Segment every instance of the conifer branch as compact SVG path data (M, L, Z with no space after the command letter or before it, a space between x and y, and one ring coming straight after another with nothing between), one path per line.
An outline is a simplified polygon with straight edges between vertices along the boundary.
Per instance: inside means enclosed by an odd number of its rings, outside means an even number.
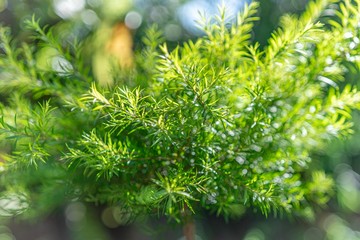
M352 132L351 111L360 108L359 91L344 80L351 71L359 72L359 1L341 1L339 11L331 21L319 22L322 11L337 1L318 0L310 3L304 14L299 17L286 15L282 18L280 28L273 33L264 51L258 43L251 43L251 33L259 4L254 2L246 6L234 21L228 18L223 8L218 17L203 21L204 36L170 50L156 27L150 28L144 40L145 47L136 53L138 66L132 71L125 72L135 81L124 86L115 81L113 86L102 87L85 67L80 45L63 43L51 29L42 27L35 18L27 22L38 41L33 44L18 47L9 34L9 30L1 28L0 39L4 54L0 55L1 81L0 95L1 99L0 139L7 160L2 164L6 181L1 182L1 195L11 193L39 213L48 211L56 205L74 198L92 202L119 206L132 219L141 214L160 214L178 222L186 223L187 216L195 216L202 208L227 218L240 216L249 208L256 209L265 214L294 214L309 209L313 204L324 205L329 200L333 182L323 171L309 168L311 161L316 161L313 153L318 151L331 139L348 136ZM55 49L58 62L53 67L40 69L36 56L43 47ZM27 193L15 195L13 185L19 185ZM52 203L46 200L48 195L55 196ZM33 203L34 198L39 200L39 205ZM25 207L17 210L25 214Z

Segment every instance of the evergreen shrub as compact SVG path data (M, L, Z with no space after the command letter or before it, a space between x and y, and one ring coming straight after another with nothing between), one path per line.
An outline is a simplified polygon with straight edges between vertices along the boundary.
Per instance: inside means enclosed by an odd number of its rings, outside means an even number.
M30 42L20 44L13 40L8 28L1 27L0 87L1 105L0 133L1 145L0 205L2 215L15 215L38 216L71 201L83 201L119 207L119 213L131 220L141 215L158 214L180 222L186 222L204 209L226 218L239 216L249 209L266 214L290 214L310 217L314 206L325 206L332 194L333 180L320 169L316 169L314 153L322 151L327 142L352 133L351 110L360 108L360 92L345 80L347 75L360 70L359 41L360 1L317 0L309 3L302 16L286 15L281 18L279 27L264 46L252 42L252 31L258 9L258 2L253 2L246 6L236 19L229 19L223 7L217 17L202 17L200 24L205 34L199 39L185 42L170 51L156 26L149 28L141 46L135 52L135 66L130 69L114 69L113 83L105 85L95 81L82 49L82 44L63 42L49 29L43 28L35 18L25 22L34 35ZM52 49L46 65L38 57L44 49Z

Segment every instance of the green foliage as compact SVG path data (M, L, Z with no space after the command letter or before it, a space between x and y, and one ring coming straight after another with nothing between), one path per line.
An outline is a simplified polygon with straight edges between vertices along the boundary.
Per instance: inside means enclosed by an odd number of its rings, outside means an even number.
M359 71L359 31L360 1L339 3L340 9L329 22L318 23L319 16L333 1L319 0L311 3L302 16L282 16L280 27L273 34L263 51L257 43L251 43L251 34L259 3L249 4L229 27L224 9L219 16L201 21L204 36L194 41L189 41L170 51L155 28L151 28L144 40L145 48L137 52L137 66L128 73L134 81L125 87L115 75L113 85L107 87L92 81L91 72L84 66L80 46L75 43L61 43L50 31L44 31L34 19L26 23L36 35L31 45L18 46L10 39L8 30L3 28L0 35L4 54L0 57L0 90L2 102L0 128L2 149L1 170L1 196L14 196L27 204L19 204L19 212L26 212L23 206L29 206L28 212L46 211L73 199L118 206L132 216L157 213L180 221L204 208L226 217L240 216L248 207L266 214L273 213L309 214L310 207L317 205L324 206L331 196L333 181L319 169L311 169L312 153L321 150L327 141L351 134L351 109L360 109L360 93L344 81L347 71ZM50 64L41 64L38 54L45 49L51 49Z

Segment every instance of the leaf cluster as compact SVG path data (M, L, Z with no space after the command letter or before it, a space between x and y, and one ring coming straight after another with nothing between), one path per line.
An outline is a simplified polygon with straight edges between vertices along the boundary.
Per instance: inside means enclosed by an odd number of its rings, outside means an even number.
M351 131L351 110L360 108L360 94L356 88L346 83L345 78L349 71L359 71L359 31L360 1L343 1L331 20L320 23L318 18L334 1L318 0L312 2L301 16L286 15L263 49L256 43L251 43L251 30L257 18L258 2L248 4L229 27L225 10L221 10L219 16L201 21L204 36L170 50L155 27L150 29L144 40L144 50L137 51L137 66L128 73L134 81L126 87L115 80L113 85L105 86L92 81L91 73L82 64L80 46L76 44L62 43L49 30L45 32L34 19L28 22L36 37L30 46L14 47L6 29L2 29L0 35L4 53L0 59L1 76L0 91L3 103L1 107L0 136L4 151L1 180L2 196L15 191L11 186L18 185L23 191L29 206L54 206L53 202L46 202L44 195L58 196L57 191L61 185L61 197L54 203L77 199L118 206L132 216L157 213L179 221L204 209L226 217L240 216L249 207L264 214L273 213L306 214L313 205L324 206L329 199L333 181L320 170L311 169L312 153L321 150L327 141L348 135ZM41 67L35 56L43 49L53 48L52 67ZM34 178L28 177L35 171Z

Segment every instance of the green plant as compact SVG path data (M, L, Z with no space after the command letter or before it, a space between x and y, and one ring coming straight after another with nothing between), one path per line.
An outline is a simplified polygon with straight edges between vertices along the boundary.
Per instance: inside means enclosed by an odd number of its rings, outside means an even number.
M62 43L50 30L44 31L34 19L27 21L27 25L35 33L33 43L19 46L12 42L5 27L0 32L3 54L0 59L1 126L0 133L2 147L1 168L1 194L2 204L7 199L18 203L14 208L2 206L2 212L21 213L31 215L47 212L68 201L78 200L118 206L121 213L132 218L144 214L159 214L187 224L202 208L226 217L239 217L247 208L264 213L311 215L313 205L325 206L331 195L333 182L321 169L312 169L312 153L321 150L328 140L351 134L351 109L360 109L360 93L344 81L347 71L359 71L359 31L360 1L341 1L339 11L323 23L318 22L320 15L337 1L318 0L310 3L301 17L289 15L283 16L279 27L273 34L263 51L257 43L251 43L251 32L259 4L254 2L247 6L230 27L223 8L220 15L200 23L206 35L195 41L189 41L170 51L155 27L149 29L142 48L136 52L137 66L114 77L113 85L104 86L94 81L82 58L81 44ZM51 49L50 64L41 64L38 52Z

